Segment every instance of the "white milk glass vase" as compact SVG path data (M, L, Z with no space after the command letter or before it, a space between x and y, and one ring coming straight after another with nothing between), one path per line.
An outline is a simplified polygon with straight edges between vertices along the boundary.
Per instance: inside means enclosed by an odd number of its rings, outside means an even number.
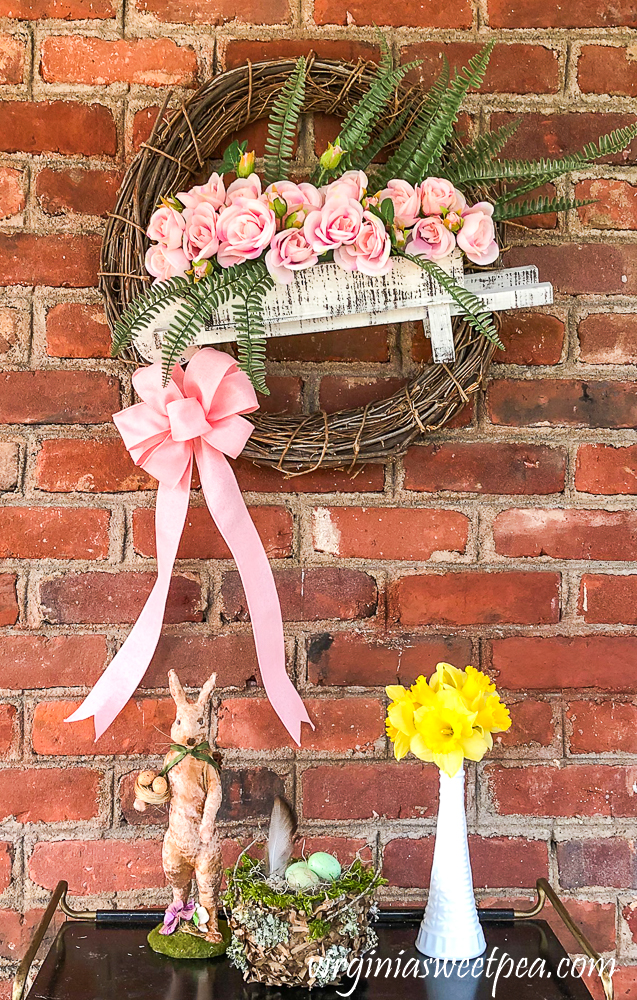
M468 846L464 794L464 768L461 768L452 779L440 770L440 794L435 845L428 902L416 941L417 950L428 957L453 961L470 960L485 952L486 944L476 908Z

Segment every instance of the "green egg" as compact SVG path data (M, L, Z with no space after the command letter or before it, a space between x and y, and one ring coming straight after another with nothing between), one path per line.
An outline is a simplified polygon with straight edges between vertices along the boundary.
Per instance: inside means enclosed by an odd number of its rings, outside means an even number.
M335 881L340 877L342 869L340 864L335 857L325 852L316 852L309 856L307 864L310 870L316 874L321 881Z
M307 863L302 862L296 862L289 866L286 872L286 880L290 888L301 890L312 888L319 883L319 876L313 871L312 871Z

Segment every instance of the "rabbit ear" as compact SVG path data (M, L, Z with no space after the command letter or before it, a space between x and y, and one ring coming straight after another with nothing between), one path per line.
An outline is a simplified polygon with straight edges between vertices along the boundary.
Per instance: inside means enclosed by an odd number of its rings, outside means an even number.
M203 685L197 701L198 705L203 706L207 703L215 687L216 681L216 673L213 673L207 682Z
M169 685L170 691L174 701L177 706L188 703L179 679L175 671L171 669L168 673Z

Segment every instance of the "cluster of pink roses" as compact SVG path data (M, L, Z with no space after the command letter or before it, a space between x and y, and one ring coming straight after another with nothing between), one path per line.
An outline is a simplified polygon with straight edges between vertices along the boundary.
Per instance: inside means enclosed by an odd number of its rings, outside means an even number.
M264 255L269 273L280 283L292 282L294 271L311 267L330 250L340 268L370 275L387 273L392 267L392 246L412 255L438 261L458 247L475 264L489 264L497 258L492 205L483 201L469 208L463 195L446 179L429 177L416 187L401 179L390 180L385 189L371 196L367 195L368 178L363 171L351 170L319 190L310 183L276 182L262 190L261 178L255 173L237 179L226 188L222 177L214 172L208 182L167 200L151 217L146 235L155 242L146 252L146 270L160 281L188 273L200 277L210 272L212 257L222 269ZM393 204L393 221L386 223L377 212L387 198Z

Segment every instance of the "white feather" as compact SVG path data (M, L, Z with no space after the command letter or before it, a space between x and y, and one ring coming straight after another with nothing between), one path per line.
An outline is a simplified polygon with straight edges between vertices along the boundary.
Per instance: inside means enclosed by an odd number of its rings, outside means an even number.
M293 841L297 825L296 817L289 803L278 795L274 801L270 822L266 855L268 876L274 876L283 877L293 850Z

